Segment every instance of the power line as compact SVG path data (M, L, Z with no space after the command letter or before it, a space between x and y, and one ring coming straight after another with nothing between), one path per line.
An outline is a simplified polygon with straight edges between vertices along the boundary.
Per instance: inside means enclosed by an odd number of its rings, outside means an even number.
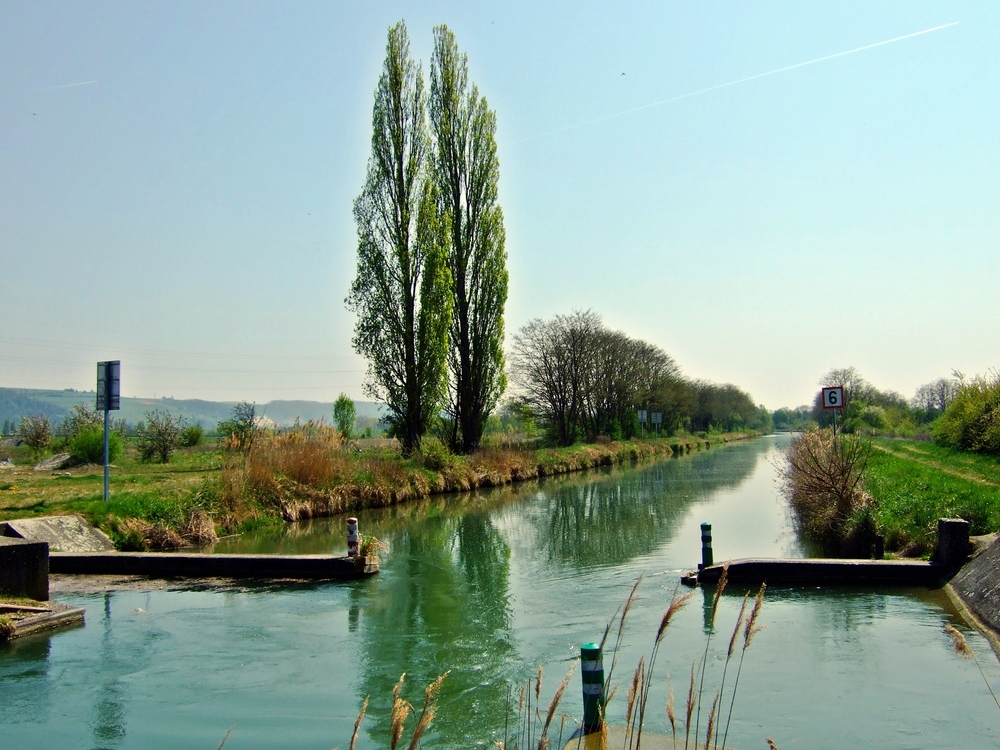
M117 352L144 354L206 358L265 360L339 360L350 359L345 356L287 355L267 355L212 353L110 346L95 344L84 344L69 342L46 341L35 339L0 337L0 342L46 348L59 348L89 351L96 349L111 349Z
M205 372L251 374L338 374L366 372L364 369L322 370L303 370L292 368L288 368L280 370L258 370L184 367L171 367L129 364L129 369L140 372L151 371L180 372ZM92 366L93 362L86 362L9 357L0 357L0 362L13 362L75 366Z

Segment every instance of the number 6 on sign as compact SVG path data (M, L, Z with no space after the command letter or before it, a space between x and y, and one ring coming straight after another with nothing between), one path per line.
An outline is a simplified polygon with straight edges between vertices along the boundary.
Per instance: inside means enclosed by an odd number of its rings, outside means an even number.
M824 387L822 390L822 404L824 409L836 409L843 408L843 387Z

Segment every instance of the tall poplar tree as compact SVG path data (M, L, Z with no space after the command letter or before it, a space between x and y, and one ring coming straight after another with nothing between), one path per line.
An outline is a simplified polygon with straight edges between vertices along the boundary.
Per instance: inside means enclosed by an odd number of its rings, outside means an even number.
M446 254L448 219L439 215L436 189L426 170L430 144L426 121L426 96L419 64L410 58L406 25L401 21L389 30L384 67L374 95L372 146L364 187L353 206L358 235L357 272L345 304L357 314L353 347L369 361L365 392L387 405L390 421L407 454L416 447L442 402L446 385L447 338L451 312L450 278Z
M449 408L453 417L452 447L463 452L470 452L479 446L489 416L506 386L503 349L505 305L508 291L503 214L498 202L499 165L495 139L496 117L474 84L469 86L466 55L460 54L452 32L444 25L434 28L434 48L431 67L430 117L434 138L433 173L439 195L440 209L449 227L448 264L452 279L453 312L449 335Z

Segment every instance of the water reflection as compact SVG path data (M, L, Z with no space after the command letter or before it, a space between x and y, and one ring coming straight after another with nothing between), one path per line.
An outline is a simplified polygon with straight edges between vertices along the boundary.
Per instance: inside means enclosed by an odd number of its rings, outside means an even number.
M432 728L436 739L428 739L426 745L462 745L471 737L485 737L493 724L488 720L503 704L510 663L516 662L507 601L510 549L484 510L455 517L428 517L393 537L393 574L371 589L362 613L364 661L360 695L371 695L369 733L378 745L387 745L392 687L402 673L408 674L406 695L417 707L425 686L449 669L442 708Z
M543 503L541 512L531 513L537 524L537 538L547 551L549 560L582 568L598 565L618 565L651 553L674 537L692 503L722 489L738 487L753 471L757 463L758 450L739 450L757 444L701 453L686 460L672 460L655 464L623 476L592 479L587 483L539 493L535 498Z
M372 697L359 748L386 747L391 689L402 672L408 673L403 696L419 708L426 684L450 669L427 748L486 746L503 737L506 684L545 666L544 704L582 642L596 638L640 571L647 572L622 649L623 675L647 652L682 565L691 565L698 552L698 521L713 520L722 555L783 554L786 538L767 455L782 439L743 444L631 469L565 477L483 493L446 497L361 515L363 531L388 539L393 547L380 576L351 583L196 592L119 593L109 597L74 597L89 610L87 627L0 648L0 745L15 747L216 747L231 724L237 727L227 747L346 747L362 699ZM779 745L838 748L850 743L896 748L933 746L996 747L995 712L974 665L955 656L941 627L952 615L941 592L774 590L769 591L761 621L768 627L750 650L729 743L737 747L762 746L761 737L772 735ZM670 735L664 713L669 674L678 693L703 650L713 591L705 590L672 622L650 697L650 731ZM290 526L286 533L242 537L243 551L344 551L343 518ZM710 663L718 668L744 592L732 586L720 605ZM577 675L559 710L580 716L581 700ZM620 725L625 701L617 699L608 714ZM990 646L970 636L981 657ZM990 679L999 680L995 663L986 665Z
M90 725L95 748L107 748L119 746L126 735L126 711L124 697L119 681L120 666L117 662L112 633L112 625L111 594L105 593L104 601L103 634L100 647L101 662L107 665L118 665L118 668L103 670L94 705L94 717Z
M49 663L51 644L49 637L29 637L10 643L0 644L0 683L4 688L0 694L0 738L4 733L1 728L6 724L41 723L48 721L52 706L52 686L49 679Z

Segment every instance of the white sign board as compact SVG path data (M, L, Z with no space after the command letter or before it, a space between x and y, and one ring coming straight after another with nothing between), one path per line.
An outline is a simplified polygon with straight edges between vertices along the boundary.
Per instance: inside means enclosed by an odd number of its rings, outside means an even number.
M647 424L647 410L638 410L638 421L642 424Z
M836 409L843 408L844 402L843 387L824 387L822 390L822 405L824 409Z

